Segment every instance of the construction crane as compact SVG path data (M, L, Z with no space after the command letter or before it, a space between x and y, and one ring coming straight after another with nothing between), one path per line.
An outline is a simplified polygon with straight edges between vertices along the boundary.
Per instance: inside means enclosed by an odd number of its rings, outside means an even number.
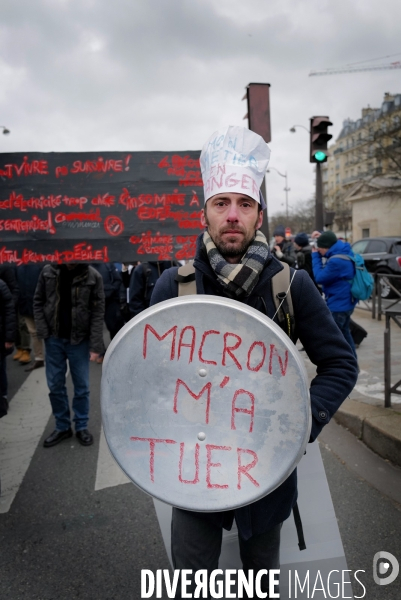
M380 64L378 65L373 65L359 66L365 63L371 63L377 60L382 60L385 58L389 58L393 56L398 56L399 52L398 54L368 60L350 64L343 67L333 68L328 68L324 70L320 71L311 71L308 76L317 76L337 74L346 73L350 73L366 71L381 70L386 70L401 69L401 61Z

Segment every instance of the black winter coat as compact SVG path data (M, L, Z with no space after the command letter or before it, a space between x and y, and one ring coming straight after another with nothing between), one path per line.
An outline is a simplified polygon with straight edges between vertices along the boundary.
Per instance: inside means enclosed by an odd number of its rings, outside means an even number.
M293 244L290 240L285 240L279 244L275 243L273 247L272 253L275 257L275 251L274 246L279 246L283 255L279 260L286 263L291 267L295 267L296 259L295 248Z
M104 353L103 330L103 322L105 305L102 276L89 265L72 280L71 291L71 344L78 344L85 339L90 339L90 351L98 353ZM51 336L57 337L59 332L58 313L58 308L60 300L59 291L60 265L46 265L40 274L34 297L34 315L38 338L46 339Z
M97 264L90 265L99 272L103 280L103 284L106 303L112 302L116 302L121 305L126 303L126 290L123 283L121 273L113 263L95 263Z
M7 285L0 278L0 353L5 354L5 342L14 342L16 335L16 313L14 299Z
M297 271L291 287L291 294L294 307L295 323L295 337L299 338L312 362L317 366L317 374L311 383L310 389L312 420L311 442L315 440L322 428L326 425L353 388L357 378L357 363L348 344L334 321L330 312L309 276L303 271ZM297 498L297 477L296 468L283 484L267 496L247 506L232 511L212 513L196 513L202 518L227 529L231 528L234 516L241 536L245 540L268 531L276 525L288 518ZM282 269L280 262L270 254L257 284L249 297L244 300L245 303L272 318L276 312L271 291L271 277ZM201 234L198 238L196 255L194 263L197 289L197 293L226 296L224 289L218 282L207 258ZM156 284L151 301L152 305L178 296L178 284L175 280L177 268L173 268L164 272ZM291 276L295 271L291 268Z
M0 265L0 279L4 281L8 287L10 291L13 298L14 304L16 307L18 302L19 294L19 288L15 271L16 267L4 265Z
M298 269L302 270L302 269L306 271L314 282L315 282L312 265L312 249L310 245L307 245L300 250L296 252L297 265Z
M133 271L131 274L129 289L129 308L131 317L135 316L144 310L149 307L152 294L157 280L164 271L172 266L172 261L160 261L156 262L152 261L139 264Z
M33 310L33 299L40 274L44 265L34 264L32 265L20 265L16 270L18 284L19 288L18 311L23 316L28 316L33 318L34 315Z

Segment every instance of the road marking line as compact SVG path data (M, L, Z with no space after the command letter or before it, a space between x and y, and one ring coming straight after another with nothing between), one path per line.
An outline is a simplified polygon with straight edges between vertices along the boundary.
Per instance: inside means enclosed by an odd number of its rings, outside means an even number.
M8 512L22 482L31 460L51 414L51 408L48 395L48 389L46 381L45 371L43 368L39 373L35 370L30 374L10 402L10 408L7 416L1 419L0 424L0 474L1 482L0 513Z
M110 452L104 435L103 426L102 428L100 438L98 459L95 486L95 491L124 484L130 482L129 478L124 473L115 461Z

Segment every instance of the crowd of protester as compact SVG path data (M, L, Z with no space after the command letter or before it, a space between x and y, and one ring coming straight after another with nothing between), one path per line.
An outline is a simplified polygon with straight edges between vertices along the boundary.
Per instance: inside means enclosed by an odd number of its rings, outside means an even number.
M94 440L87 428L89 409L89 361L103 362L105 351L103 340L103 322L112 340L129 320L148 308L155 283L164 270L177 263L173 261L156 261L133 264L116 263L61 265L0 266L0 417L5 416L8 410L6 357L14 352L12 359L30 371L46 366L46 375L56 428L44 443L45 447L52 446L73 435L66 386L67 359L74 386L72 409L75 432L81 444L90 445ZM355 345L350 332L350 318L356 303L350 293L353 263L342 260L337 255L352 255L351 246L330 231L314 231L311 235L301 232L289 237L283 224L274 229L270 252L279 260L296 269L305 270L323 295L336 323L356 356Z

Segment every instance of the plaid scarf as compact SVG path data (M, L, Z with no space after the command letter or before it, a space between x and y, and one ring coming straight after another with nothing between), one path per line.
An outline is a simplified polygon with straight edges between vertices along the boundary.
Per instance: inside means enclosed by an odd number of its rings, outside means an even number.
M231 264L227 262L219 252L207 231L203 233L203 242L205 246L210 264L217 277L219 282L233 298L240 298L244 296L249 296L256 285L264 266L269 253L267 241L263 233L259 230L257 230L255 237L238 264Z

